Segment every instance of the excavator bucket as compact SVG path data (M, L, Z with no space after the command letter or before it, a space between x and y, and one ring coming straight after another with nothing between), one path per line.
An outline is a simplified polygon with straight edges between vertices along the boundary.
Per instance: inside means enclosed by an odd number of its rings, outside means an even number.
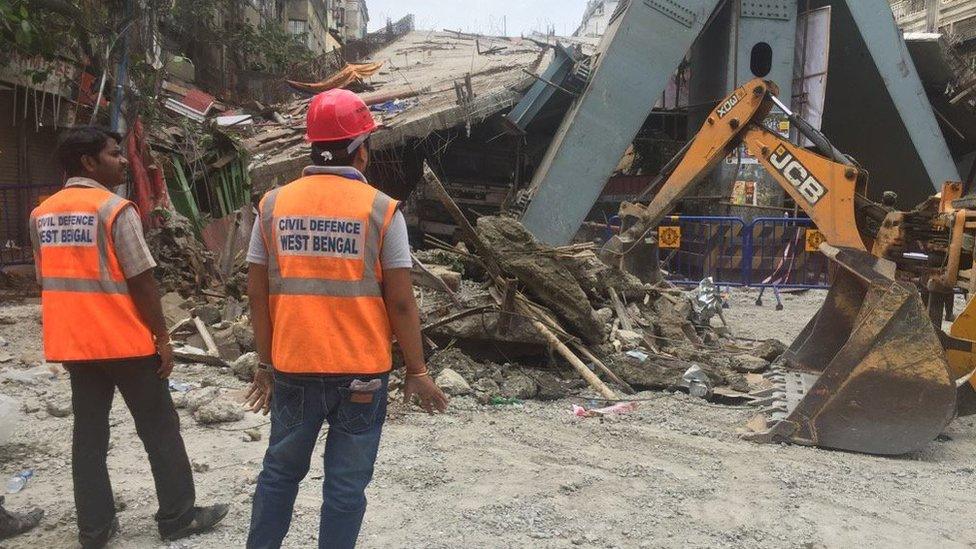
M955 416L956 389L942 345L915 286L893 280L894 265L860 250L823 245L821 249L836 265L834 281L823 306L767 375L772 387L759 393L759 404L767 406L759 422L745 438L761 442L789 442L872 454L897 455L917 450L933 440Z

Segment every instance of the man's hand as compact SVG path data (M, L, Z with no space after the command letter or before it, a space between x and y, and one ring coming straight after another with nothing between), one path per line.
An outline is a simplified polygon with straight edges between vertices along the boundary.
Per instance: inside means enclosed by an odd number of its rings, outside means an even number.
M421 407L430 414L446 411L448 405L449 399L437 386L429 375L417 376L413 376L407 375L403 388L404 400L405 403L409 403L415 395L418 399Z
M244 406L252 412L257 413L259 412L266 416L269 412L273 388L273 378L270 370L264 369L256 369L253 381L245 398Z
M172 348L168 337L166 338L157 338L156 343L156 348L161 360L161 365L157 372L158 376L162 379L168 379L174 367L174 361Z

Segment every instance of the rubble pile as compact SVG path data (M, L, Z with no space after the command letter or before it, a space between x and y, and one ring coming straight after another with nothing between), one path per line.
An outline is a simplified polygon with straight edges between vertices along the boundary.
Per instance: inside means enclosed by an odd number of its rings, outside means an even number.
M530 282L519 285L528 298L541 304L565 327L564 340L582 343L625 383L616 385L622 391L657 389L677 390L687 388L682 375L695 364L706 374L713 391L726 396L742 396L753 388L746 374L762 373L783 351L785 346L774 340L746 348L735 342L724 328L697 323L691 294L666 285L654 286L643 284L635 277L601 262L592 249L577 249L569 253L537 243L513 218L485 217L478 220L477 229L498 250L504 250L506 265ZM452 270L462 277L457 306L443 291L427 287L419 288L423 320L426 334L436 342L453 342L454 348L433 354L429 365L437 383L454 395L472 395L485 404L495 397L553 399L580 392L587 385L569 369L549 367L555 362L545 340L524 316L513 318L505 331L499 331L499 319L504 315L484 283ZM429 267L456 269L464 250L455 255L442 251L417 253L417 258ZM511 360L500 365L490 360L475 360L485 356ZM445 323L437 324L470 309L473 313ZM614 309L615 293L624 307ZM618 280L617 291L606 280Z
M163 292L180 292L185 295L196 294L201 290L215 287L219 282L219 277L215 268L214 256L195 235L190 220L175 212L167 212L166 217L158 228L153 228L148 231L146 237L149 246L157 263L156 275Z
M555 369L543 369L527 367L517 363L498 364L489 360L477 361L457 348L450 348L433 354L428 364L431 374L438 385L450 396L472 396L483 404L502 401L535 399L542 400L554 400L577 392L585 386L584 382L570 373Z
M172 291L162 297L163 310L173 343L177 358L185 362L196 362L224 368L244 381L250 381L256 361L254 337L246 311L247 304L232 297L216 297L204 294L196 294L190 298L185 298Z
M601 260L591 242L554 248L536 241L516 219L500 216L484 216L471 226L445 192L441 196L456 215L463 242L455 246L432 238L429 249L415 253L414 279L431 373L439 384L452 396L469 396L484 404L532 399L554 399L595 389L606 401L647 389L684 390L710 398L742 399L761 382L761 374L785 349L775 341L747 344L734 339L727 327L712 325L721 319L721 297L714 285L704 282L697 291L686 292L665 282L650 284ZM246 297L214 286L218 279L211 256L194 237L185 219L176 218L150 235L167 291L162 300L179 361L213 366L244 381L249 381L258 362L247 312ZM204 411L199 421L221 416L224 406L218 403ZM235 266L234 276L243 277L243 263Z
M430 362L437 381L456 394L474 394L481 402L494 396L514 396L509 377L533 379L537 388L532 396L563 394L586 387L581 378L607 398L618 391L628 394L645 389L689 389L688 372L702 372L709 397L742 398L760 382L758 375L785 350L781 343L773 341L746 345L734 339L728 328L712 325L716 317L723 322L715 285L703 284L699 291L687 292L666 283L646 284L627 272L601 261L593 244L585 243L556 248L537 242L516 219L498 216L482 216L472 227L445 193L439 193L449 211L456 211L464 245L453 246L434 240L435 249L416 254L415 279L422 280L439 273L443 283L422 283L419 289L424 333L433 343L452 346L447 355L435 353ZM466 357L487 357L504 361L503 366ZM436 189L440 182L428 171L427 183ZM578 372L549 366L567 362ZM461 277L456 291L446 282ZM528 387L521 395L533 393Z

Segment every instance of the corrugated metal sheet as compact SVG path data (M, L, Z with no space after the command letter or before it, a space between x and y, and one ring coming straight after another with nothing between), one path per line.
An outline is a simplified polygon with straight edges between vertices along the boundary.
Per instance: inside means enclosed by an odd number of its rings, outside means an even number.
M37 127L32 95L27 97L29 101L26 116L23 107L24 95L22 90L15 99L14 90L0 90L0 264L30 262L30 244L26 226L30 211L38 204L39 199L55 192L63 181L54 157L57 140L57 130L49 125Z
M14 90L0 90L0 185L13 185L19 183L17 129L12 124L14 104Z

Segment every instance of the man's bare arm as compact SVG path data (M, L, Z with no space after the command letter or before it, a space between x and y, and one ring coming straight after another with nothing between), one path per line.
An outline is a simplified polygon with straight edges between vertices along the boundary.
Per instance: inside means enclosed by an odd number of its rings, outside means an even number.
M268 269L266 265L248 262L248 293L252 328L254 332L255 344L260 362L265 365L272 364L272 356L271 349L272 345L273 327L271 320L269 301L269 286ZM245 397L245 406L254 412L269 413L273 387L273 380L270 371L260 367L255 372L253 381Z
M269 303L269 283L267 266L249 262L248 279L248 292L252 327L254 331L256 349L261 362L265 364L272 364L271 354L272 328Z
M162 309L158 287L153 275L153 269L147 271L126 280L129 292L142 318L146 323L157 340L168 341L168 333Z
M449 400L434 383L428 375L423 353L419 312L414 296L410 268L383 270L383 294L389 320L404 357L407 372L404 393L405 400L409 400L415 395L419 398L421 406L429 413L446 410Z
M384 300L392 330L396 337L404 357L407 373L421 373L426 370L422 345L419 312L413 292L412 280L410 269L391 269L383 271L383 290Z
M156 349L161 359L161 366L158 372L161 378L167 379L173 367L172 351L169 344L169 336L164 317L158 287L153 275L153 269L148 269L142 273L126 280L130 295L140 315L151 331L155 339Z

